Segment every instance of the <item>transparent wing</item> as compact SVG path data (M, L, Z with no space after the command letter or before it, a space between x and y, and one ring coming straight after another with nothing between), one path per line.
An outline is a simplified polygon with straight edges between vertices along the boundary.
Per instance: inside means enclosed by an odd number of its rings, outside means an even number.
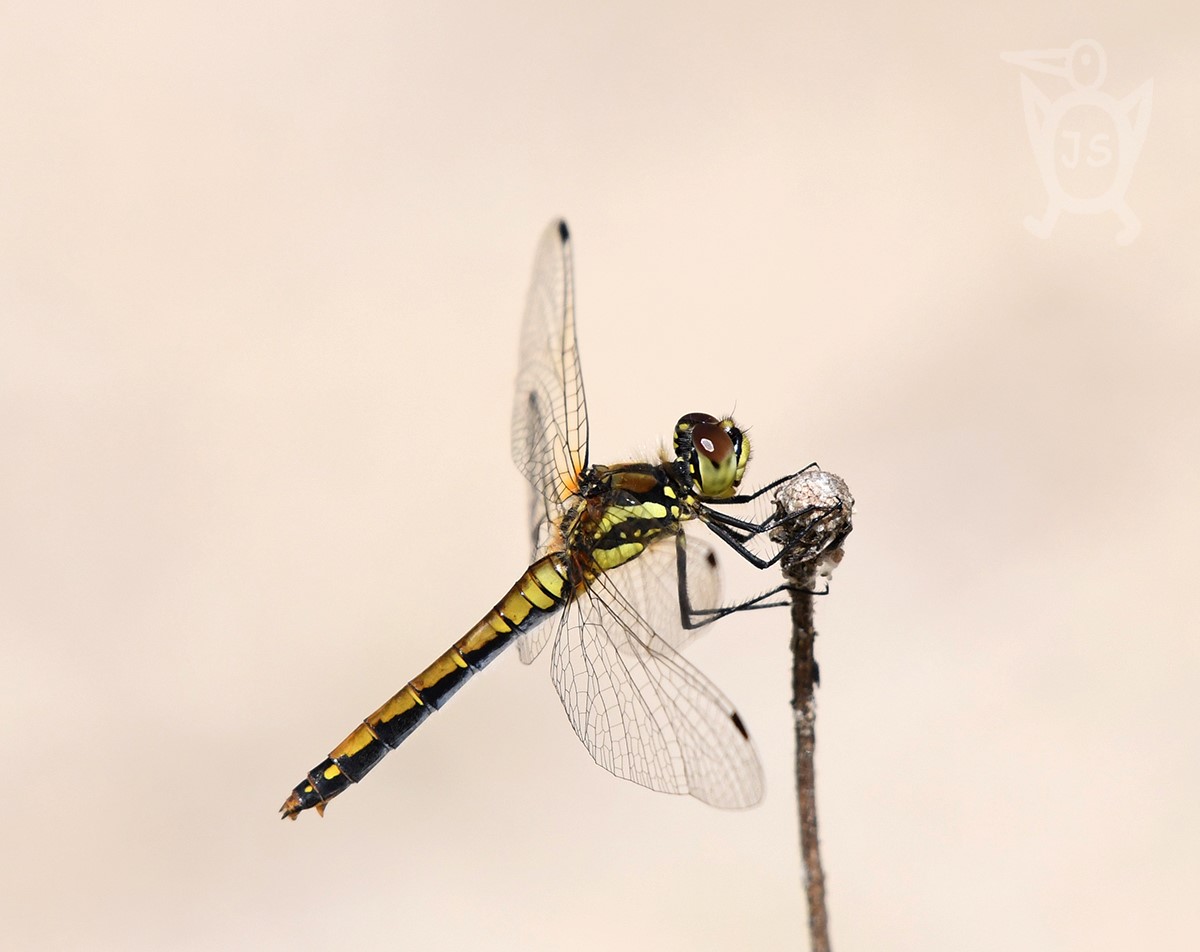
M733 705L638 614L605 573L594 581L590 589L571 604L554 646L551 668L553 679L575 731L598 764L619 776L658 791L691 795L714 806L731 808L755 805L761 798L763 786L760 763Z
M520 337L519 366L512 415L512 453L515 464L532 486L531 525L534 558L543 552L552 534L550 529L565 510L565 502L575 492L588 458L588 421L575 329L572 247L566 222L556 220L548 226L539 243Z
M703 632L704 628L684 629L680 619L679 576L674 536L660 538L638 557L609 572L610 577L655 633L673 648L679 650ZM713 547L701 534L708 530L692 521L682 526L687 555L687 595L693 610L720 608L721 586L717 555Z
M702 632L704 628L684 629L680 619L679 578L674 536L662 536L640 556L610 571L610 575L631 603L636 606L651 629L674 649L680 649ZM687 585L689 601L693 609L719 609L721 587L716 553L710 543L695 533L705 531L701 528L693 530L694 523L685 523L685 542L687 549ZM528 664L535 660L558 629L560 624L545 624L522 633L518 641L518 653L522 662Z

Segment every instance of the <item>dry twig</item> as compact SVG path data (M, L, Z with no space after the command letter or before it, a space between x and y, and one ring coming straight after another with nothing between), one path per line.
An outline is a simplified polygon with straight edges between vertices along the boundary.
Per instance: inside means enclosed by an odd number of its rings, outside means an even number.
M842 559L842 544L851 530L853 500L843 479L812 466L778 489L774 495L781 523L771 532L772 538L786 549L780 563L792 593L793 704L796 744L795 766L802 861L804 866L812 952L830 952L823 869L820 856L815 789L815 688L819 681L819 670L814 654L813 594L822 593L831 572Z

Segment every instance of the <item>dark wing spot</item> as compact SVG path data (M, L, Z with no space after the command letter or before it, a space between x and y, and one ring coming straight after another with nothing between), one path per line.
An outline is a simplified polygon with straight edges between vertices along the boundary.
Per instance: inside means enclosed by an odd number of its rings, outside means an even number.
M717 559L714 551L709 550L706 554L705 558L709 566L715 568L717 565Z
M562 241L568 241L570 236L569 235L568 226L564 220L559 220L558 225L558 229L559 235Z
M736 711L731 714L731 720L743 738L748 740L748 733L739 715Z

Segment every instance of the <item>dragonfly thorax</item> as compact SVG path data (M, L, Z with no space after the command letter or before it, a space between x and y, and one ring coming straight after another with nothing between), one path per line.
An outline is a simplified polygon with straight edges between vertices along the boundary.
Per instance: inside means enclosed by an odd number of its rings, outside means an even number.
M581 501L564 521L564 539L568 550L578 553L601 570L606 571L637 556L662 533L676 531L680 522L691 517L690 509L676 488L674 474L668 466L643 463L633 463L609 467L595 467L582 482L580 493Z

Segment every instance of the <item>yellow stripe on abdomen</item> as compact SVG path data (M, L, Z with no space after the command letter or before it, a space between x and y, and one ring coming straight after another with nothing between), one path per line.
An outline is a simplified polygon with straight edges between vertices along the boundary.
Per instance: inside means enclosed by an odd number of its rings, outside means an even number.
M564 593L568 591L568 563L565 556L557 554L541 558L531 566L492 611L455 645L468 665L475 670L482 669L523 630L527 630L559 609L564 604Z
M293 817L312 806L322 813L326 803L372 769L389 751L397 746L477 672L481 670L520 634L562 607L568 587L568 560L560 553L537 560L490 612L456 643L367 718L336 747L325 761L310 772L280 809L284 816Z

